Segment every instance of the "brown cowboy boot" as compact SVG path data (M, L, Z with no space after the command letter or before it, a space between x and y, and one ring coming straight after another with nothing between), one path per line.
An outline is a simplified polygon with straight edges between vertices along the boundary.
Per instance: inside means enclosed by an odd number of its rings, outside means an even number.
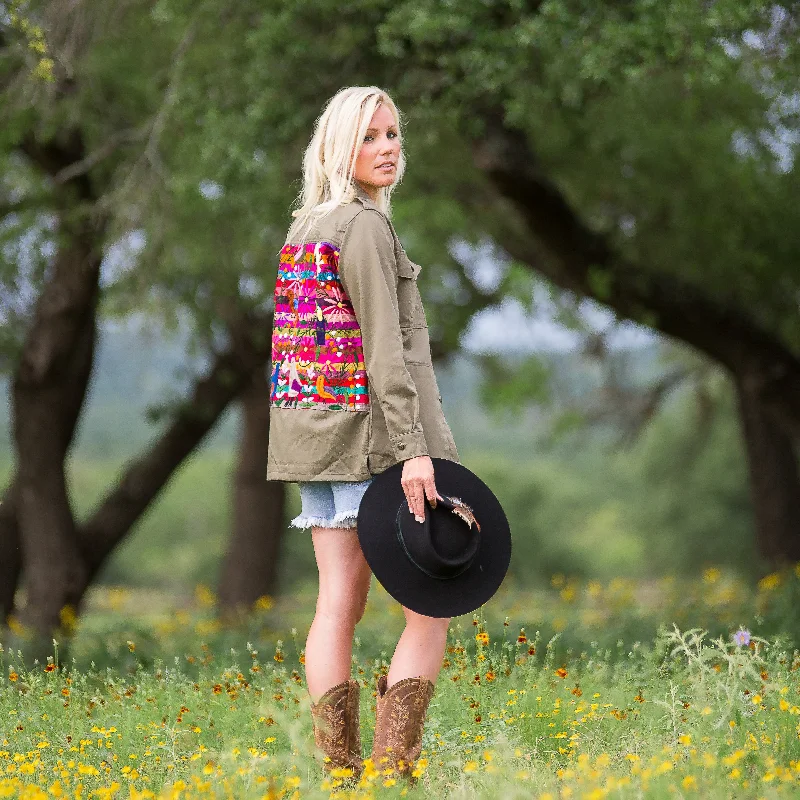
M420 755L422 735L426 712L435 688L434 683L422 676L402 679L387 689L387 676L381 675L378 680L376 725L371 757L376 769L380 771L391 768L404 775L412 785L417 781L412 774L412 763Z
M349 679L329 689L316 703L311 702L311 712L313 724L315 745L331 760L323 760L323 769L327 772L337 768L349 768L353 770L353 777L358 779L363 769L359 721L359 685L357 681Z

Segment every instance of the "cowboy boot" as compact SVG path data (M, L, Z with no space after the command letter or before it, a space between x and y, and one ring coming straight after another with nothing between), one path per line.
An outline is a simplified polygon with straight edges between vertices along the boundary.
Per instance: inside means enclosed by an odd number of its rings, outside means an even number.
M421 741L426 712L435 688L434 683L422 676L402 679L387 689L387 677L383 675L378 678L376 725L371 757L376 769L381 771L390 768L402 774L413 784L417 781L412 774L411 763L417 759L421 750Z
M353 770L353 777L358 779L363 769L359 721L359 685L357 681L349 679L329 689L316 703L311 702L311 712L313 724L315 745L331 760L323 760L323 769L327 772L339 768L349 768Z

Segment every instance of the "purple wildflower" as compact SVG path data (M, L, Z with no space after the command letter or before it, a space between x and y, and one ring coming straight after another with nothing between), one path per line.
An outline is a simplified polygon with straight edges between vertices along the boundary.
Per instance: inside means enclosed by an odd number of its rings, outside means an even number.
M750 644L750 632L743 628L741 628L735 632L732 637L735 644L739 646L746 646Z

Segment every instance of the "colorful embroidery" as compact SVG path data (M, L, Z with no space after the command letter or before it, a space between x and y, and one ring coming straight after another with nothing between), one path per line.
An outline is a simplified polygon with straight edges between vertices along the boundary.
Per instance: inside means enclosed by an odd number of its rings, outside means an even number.
M282 248L274 297L275 303L272 349L271 404L284 407L360 410L368 408L369 400L360 329L352 305L341 284L338 272L339 249L332 244L323 242L308 242L301 246L287 244Z

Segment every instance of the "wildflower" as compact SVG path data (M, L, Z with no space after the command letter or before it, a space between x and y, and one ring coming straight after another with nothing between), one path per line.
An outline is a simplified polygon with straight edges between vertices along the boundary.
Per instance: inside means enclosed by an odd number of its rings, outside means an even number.
M473 772L477 770L478 766L477 762L473 761L469 761L464 764L463 771L466 772Z
M525 633L524 628L522 628L519 635L517 640L519 644L523 644L527 642L527 637Z
M475 637L477 642L483 645L488 645L489 641L489 637L488 633L484 632L478 632Z
M210 607L214 605L216 601L215 595L214 594L207 585L199 584L195 588L195 597L199 605L203 607Z
M764 576L758 583L758 588L763 591L770 591L778 587L781 583L781 576L779 573L775 572Z
M703 580L707 583L712 584L718 581L721 576L721 572L718 568L712 567L707 569L703 573Z
M486 673L485 677L487 681L493 681L496 677L494 672L490 670Z
M267 595L263 595L257 599L254 604L254 609L264 611L271 609L273 607L274 603L273 599Z
M686 775L682 781L682 785L684 789L691 789L696 788L697 782L695 777L690 775Z
M563 679L567 677L568 673L566 669L563 666L555 670L555 675Z
M60 623L65 630L72 631L75 629L77 622L77 615L74 606L67 604L60 609L59 614Z
M739 749L727 756L722 759L723 764L727 766L732 766L734 765L745 756L745 752L743 749Z
M16 672L12 671L9 675L9 680L12 682L16 682L18 679L18 675Z
M127 641L128 648L130 652L134 652L136 647L134 642L132 641Z
M51 663L49 663L44 667L44 671L49 673L50 672L54 671L56 668L55 664Z
M738 646L746 646L750 644L750 632L743 628L741 628L734 633L732 638L734 643Z

